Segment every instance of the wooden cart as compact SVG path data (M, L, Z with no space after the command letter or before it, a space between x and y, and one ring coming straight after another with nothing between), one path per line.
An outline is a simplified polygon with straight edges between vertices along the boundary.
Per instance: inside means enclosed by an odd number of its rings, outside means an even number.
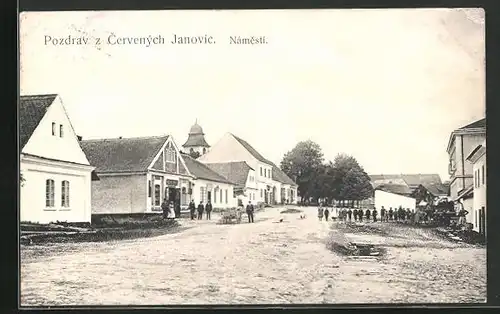
M242 210L238 209L229 209L231 210L226 210L221 213L221 223L224 224L241 223L242 215Z

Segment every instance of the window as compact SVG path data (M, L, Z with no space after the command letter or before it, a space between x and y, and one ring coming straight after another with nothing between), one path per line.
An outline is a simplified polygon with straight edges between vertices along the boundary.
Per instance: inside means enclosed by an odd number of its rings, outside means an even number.
M260 196L262 199L263 195L263 191L261 188L260 192Z
M203 154L207 153L206 152L206 148L203 148Z
M206 189L205 187L200 187L200 201L203 203L205 203Z
M261 166L260 168L260 176L262 176L263 175L262 168Z
M47 208L54 207L55 205L55 200L54 202L55 196L55 184L54 180L50 179L46 180L46 206Z
M269 168L268 170L268 178L272 177L271 176L271 172Z
M54 121L52 124L52 135L55 136L56 134L56 124Z
M59 131L61 139L64 135L64 131L62 123L59 127Z
M154 202L155 206L160 206L161 202L161 189L159 184L155 184L154 191L155 189L155 193Z
M223 194L221 193L223 193L221 188L220 191L220 200L222 204L222 202Z
M228 204L228 191L226 188L225 193L225 203Z
M70 189L70 185L69 181L65 181L62 181L61 190L61 207L67 208L70 207L70 201L69 197Z
M485 167L483 164L481 168L482 176L482 184L485 185Z
M217 201L217 194L218 193L214 192L214 201L212 202L216 203Z
M176 154L175 150L171 149L166 149L166 154L165 156L166 162L173 163L175 163L176 158Z
M148 197L151 197L151 180L148 180Z

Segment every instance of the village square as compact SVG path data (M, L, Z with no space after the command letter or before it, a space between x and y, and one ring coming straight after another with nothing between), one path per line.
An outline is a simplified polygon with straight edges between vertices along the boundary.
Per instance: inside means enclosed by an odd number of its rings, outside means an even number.
M333 162L324 163L320 147L312 141L301 142L286 154L280 167L268 160L242 138L228 132L213 146L208 144L202 127L197 122L191 127L181 147L168 135L146 137L85 140L74 132L59 95L31 95L20 97L21 153L21 301L27 305L118 304L266 303L359 303L360 298L367 302L469 302L483 300L485 293L485 273L476 266L484 260L486 182L485 175L485 118L451 131L448 145L450 180L443 182L438 174L386 174L368 175L352 156L338 155ZM381 282L386 286L382 292L377 286ZM354 284L360 291L350 292Z
M236 11L184 12L28 12L20 16L19 168L20 306L25 308L71 306L225 305L486 303L487 182L484 53L484 11L471 9L401 10ZM58 38L155 35L160 28L167 36L213 36L217 38L265 38L265 45L232 45L221 41L208 45L104 45L52 45L44 36ZM346 32L320 31L350 29Z

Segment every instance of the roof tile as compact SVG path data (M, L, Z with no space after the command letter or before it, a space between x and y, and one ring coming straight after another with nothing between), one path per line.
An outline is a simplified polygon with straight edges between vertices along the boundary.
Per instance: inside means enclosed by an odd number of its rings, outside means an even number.
M89 140L81 141L80 144L88 159L91 165L95 167L97 173L134 172L146 172L148 167L151 163L158 152L168 138L168 135L164 136L127 138L120 138Z

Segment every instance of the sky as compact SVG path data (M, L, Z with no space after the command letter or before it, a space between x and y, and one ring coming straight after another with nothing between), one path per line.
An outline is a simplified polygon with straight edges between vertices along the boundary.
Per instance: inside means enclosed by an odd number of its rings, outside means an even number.
M373 10L150 11L36 12L23 13L20 18L20 95L59 94L65 106L75 131L85 139L146 136L170 134L180 147L185 141L190 128L196 120L202 126L209 144L214 145L227 131L246 140L264 156L277 164L299 141L312 140L320 145L326 160L333 160L339 152L353 155L369 174L416 173L439 173L443 181L448 179L446 145L453 130L485 116L485 56L484 11L480 9L381 9ZM162 35L165 45L131 45L113 46L104 44L111 33L121 37ZM214 45L169 45L174 36L214 36ZM46 45L46 38L90 37L90 44L62 46ZM266 36L267 45L229 45L229 36ZM95 38L101 38L101 45L95 45Z

